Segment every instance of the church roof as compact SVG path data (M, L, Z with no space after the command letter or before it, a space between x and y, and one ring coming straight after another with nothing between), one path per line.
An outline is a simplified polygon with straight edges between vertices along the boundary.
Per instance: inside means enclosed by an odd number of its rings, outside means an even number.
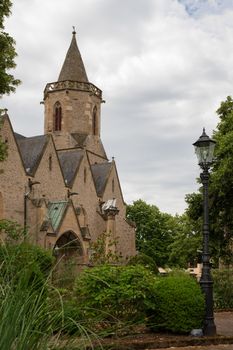
M30 175L34 175L36 169L42 156L43 152L48 140L48 136L47 135L43 135L32 137L22 137L22 135L16 134L16 138L22 158L26 172Z
M69 150L66 150L58 151L58 155L61 166L66 184L69 186L73 184L72 183L74 179L82 159L84 154L83 150L73 149Z
M71 134L74 139L77 143L78 148L79 147L83 147L85 146L85 142L87 138L88 135L86 134L77 133L73 133Z
M110 172L112 165L112 163L106 162L102 163L96 164L91 165L91 168L95 185L97 194L100 198L103 195L105 188Z
M21 139L25 139L26 137L18 133L14 132L15 137L17 140Z
M82 59L81 55L78 48L76 40L75 31L73 31L73 35L71 43L69 48L59 76L58 81L63 81L68 80L82 82L88 82L88 80L84 65Z

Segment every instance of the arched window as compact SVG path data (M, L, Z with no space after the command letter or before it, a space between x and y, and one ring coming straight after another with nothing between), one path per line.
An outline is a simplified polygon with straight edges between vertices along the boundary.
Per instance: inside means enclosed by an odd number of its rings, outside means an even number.
M93 127L93 135L97 135L97 108L96 105L93 109L92 121L93 125L92 123Z
M61 104L58 102L56 102L54 106L54 131L61 131L62 121L62 111Z

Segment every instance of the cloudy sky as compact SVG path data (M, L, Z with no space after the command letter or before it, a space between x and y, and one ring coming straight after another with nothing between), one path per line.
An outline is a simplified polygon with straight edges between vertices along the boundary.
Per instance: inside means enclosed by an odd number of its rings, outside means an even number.
M156 205L163 211L174 214L183 212L185 208L184 195L197 189L196 178L199 172L192 144L200 135L204 125L209 136L216 127L218 120L215 112L222 100L233 93L233 0L60 0L13 0L12 16L6 21L6 30L15 38L18 55L17 68L13 74L23 82L15 94L0 99L0 108L7 108L15 131L30 136L43 133L43 107L40 103L46 83L56 81L71 39L72 25L76 27L78 44L84 61L89 80L103 90L105 102L102 106L102 138L109 158L115 156L126 202L130 203L139 198Z

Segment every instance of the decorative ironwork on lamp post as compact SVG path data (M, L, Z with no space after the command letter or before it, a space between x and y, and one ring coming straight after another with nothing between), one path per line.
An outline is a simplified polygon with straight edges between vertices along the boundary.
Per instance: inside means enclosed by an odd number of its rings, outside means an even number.
M202 272L200 280L200 285L203 292L205 296L205 300L206 306L204 324L203 331L204 335L212 336L216 334L216 327L214 322L213 303L213 281L211 275L210 259L209 248L209 214L208 195L209 173L209 169L213 161L214 151L215 146L216 142L208 137L205 132L203 128L203 132L199 139L193 144L195 148L195 152L197 156L199 165L203 171L200 175L201 181L203 185L203 207L204 211L203 218L203 243L202 264L203 262Z

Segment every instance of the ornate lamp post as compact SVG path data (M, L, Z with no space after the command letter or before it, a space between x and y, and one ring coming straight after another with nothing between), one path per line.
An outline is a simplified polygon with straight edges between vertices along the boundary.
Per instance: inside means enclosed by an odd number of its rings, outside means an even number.
M209 218L208 195L209 169L213 161L214 150L216 142L208 137L205 132L203 128L203 132L199 139L193 144L195 148L195 152L197 156L199 165L203 171L200 175L201 181L203 185L203 195L204 199L203 206L204 211L203 224L203 247L202 260L203 264L202 273L200 281L200 285L203 292L205 296L205 301L206 305L204 325L203 330L204 335L212 336L216 334L216 327L214 322L213 305L213 281L211 276L210 267L209 242Z

